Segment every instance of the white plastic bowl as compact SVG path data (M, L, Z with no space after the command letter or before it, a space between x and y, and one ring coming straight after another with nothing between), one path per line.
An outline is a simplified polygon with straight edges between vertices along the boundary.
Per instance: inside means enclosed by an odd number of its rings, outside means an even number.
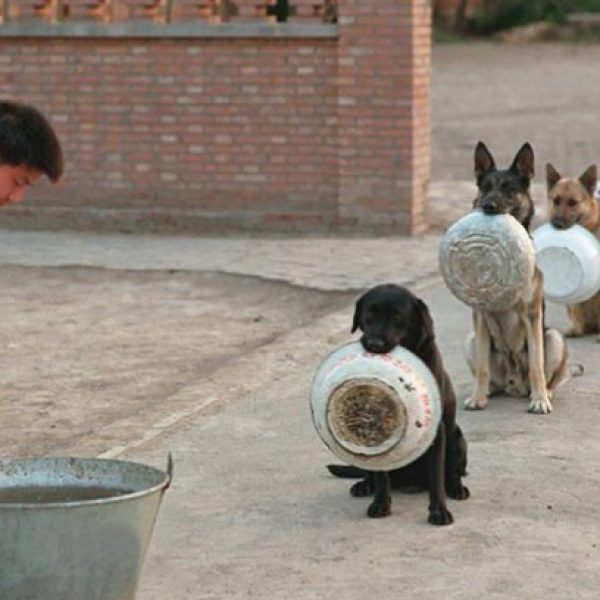
M594 296L600 289L600 244L593 234L580 225L574 225L564 230L558 230L548 223L536 229L533 235L537 263L544 276L544 294L548 300L568 305L584 302Z
M526 230L515 218L508 214L487 215L477 210L466 215L449 228L441 242L439 250L439 262L442 274L447 286L455 296L465 303L475 308L490 311L500 311L510 309L516 301L518 294L533 276L535 265L535 258L533 245Z
M331 451L344 462L373 471L395 469L413 462L427 450L434 440L442 414L439 390L431 371L419 358L404 348L398 347L388 354L372 354L367 352L359 342L352 342L339 348L327 357L319 367L313 380L310 397L312 419L318 434Z

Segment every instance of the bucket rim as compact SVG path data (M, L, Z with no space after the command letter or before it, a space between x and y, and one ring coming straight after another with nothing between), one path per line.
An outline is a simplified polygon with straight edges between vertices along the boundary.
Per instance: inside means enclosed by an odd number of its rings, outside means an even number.
M133 465L147 469L163 476L160 482L150 487L113 497L70 501L41 503L29 502L14 502L0 503L0 510L37 510L86 507L129 501L153 494L159 491L163 492L170 487L172 481L173 467L173 460L170 452L168 458L167 470L163 471L153 466L130 460L98 458L94 457L57 456L12 458L0 458L0 469L5 465L12 463L27 462L37 462L41 463L55 461L70 463L91 463Z

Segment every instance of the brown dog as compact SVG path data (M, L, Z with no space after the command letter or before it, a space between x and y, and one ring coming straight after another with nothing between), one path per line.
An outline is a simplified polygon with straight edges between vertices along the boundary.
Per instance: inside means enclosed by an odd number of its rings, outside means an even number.
M544 322L543 275L536 267L532 279L509 310L494 312L474 310L474 333L467 338L466 350L467 360L476 380L476 387L473 394L465 403L466 409L484 409L487 405L489 395L502 393L515 396L530 396L529 412L545 414L552 411L552 393L560 383L566 379L567 367L567 349L564 339L558 331L546 328ZM528 231L533 212L533 204L529 193L530 181L534 173L534 155L531 146L526 142L518 152L508 170L497 169L493 157L485 145L479 141L475 151L475 171L477 179L478 194L473 205L488 214L512 214Z
M600 240L600 207L595 195L597 180L597 169L595 164L591 166L577 179L564 177L548 162L546 169L548 208L549 220L556 229L567 229L574 224L578 224L588 229ZM571 327L565 335L573 337L577 337L592 333L600 333L600 291L594 296L585 302L568 306L567 310L571 321Z

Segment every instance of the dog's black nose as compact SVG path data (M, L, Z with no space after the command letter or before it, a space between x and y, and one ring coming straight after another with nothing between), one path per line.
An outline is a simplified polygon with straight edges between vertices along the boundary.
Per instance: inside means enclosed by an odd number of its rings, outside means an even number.
M370 337L364 336L361 340L363 346L368 352L375 353L384 353L388 351L386 341L379 337Z
M482 204L482 210L487 214L497 214L499 209L498 205L495 201L491 200L487 201Z
M551 223L553 227L560 230L568 228L568 223L561 217L555 217L551 219Z

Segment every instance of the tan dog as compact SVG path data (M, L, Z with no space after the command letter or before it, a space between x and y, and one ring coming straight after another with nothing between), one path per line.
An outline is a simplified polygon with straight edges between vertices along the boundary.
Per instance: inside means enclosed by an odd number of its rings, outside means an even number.
M533 277L511 309L497 312L474 311L474 332L467 338L466 349L467 360L476 380L476 387L473 395L465 403L466 409L484 409L487 405L489 396L495 394L506 394L516 396L530 396L529 412L545 414L552 411L551 399L553 392L567 377L567 350L565 341L558 331L546 328L544 324L543 274L536 268ZM534 173L534 157L532 148L528 143L524 144L507 170L497 169L493 158L486 146L480 141L475 150L475 171L477 179L478 193L474 206L489 214L511 214L528 230L533 213L533 204L529 193L530 181Z
M567 229L577 223L592 232L600 240L600 207L595 195L597 179L597 170L596 165L592 165L577 179L562 177L549 162L546 167L549 220L556 229ZM571 321L571 327L565 335L573 337L577 337L592 333L600 333L600 291L595 296L583 303L568 306L567 310Z

